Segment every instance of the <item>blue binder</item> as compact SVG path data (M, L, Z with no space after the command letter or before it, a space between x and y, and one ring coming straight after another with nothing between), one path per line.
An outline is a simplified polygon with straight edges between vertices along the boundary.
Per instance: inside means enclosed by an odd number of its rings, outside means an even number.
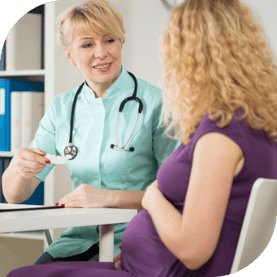
M39 205L44 205L44 182L41 182L38 186L35 191L29 199L22 203L21 204Z
M0 157L0 203L4 203L4 197L2 191L2 175L4 171L4 158Z
M21 204L40 205L44 205L44 182L41 182L32 195L29 199L22 203ZM0 180L2 180L2 175L4 172L8 167L10 163L12 158L8 157L1 157L0 160ZM7 203L2 191L2 184L0 181L0 203ZM2 200L1 198L2 196Z
M0 151L11 151L11 91L44 91L44 83L42 82L26 81L22 81L10 79L1 79L0 82Z

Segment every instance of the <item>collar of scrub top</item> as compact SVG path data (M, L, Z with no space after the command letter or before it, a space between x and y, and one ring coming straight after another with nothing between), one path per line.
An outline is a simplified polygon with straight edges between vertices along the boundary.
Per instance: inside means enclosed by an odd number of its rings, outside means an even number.
M126 79L126 75L129 79L129 75L128 73L124 68L122 65L120 70L122 72L121 73L117 80L107 89L106 95L105 99L106 98L116 97L122 94L122 90L125 86L127 82L129 87L129 82ZM93 91L89 86L85 80L84 85L82 90L82 94L86 97L86 99L92 100L97 99L94 92ZM133 87L133 80L130 80L130 83Z
M137 82L136 78L132 73L128 72L129 75L131 76L134 82L134 91L132 96L127 98L122 101L119 108L119 112L116 124L115 132L117 144L117 147L113 144L110 145L111 148L117 150L134 152L135 148L133 147L128 148L130 149L125 149L125 147L130 140L135 130L141 113L143 108L143 104L141 100L136 96L137 92ZM137 101L139 104L137 121L136 122L133 130L131 134L125 144L121 147L119 146L117 133L119 118L124 108L124 106L127 102L133 100ZM85 92L84 88L88 87L85 81L78 89L75 95L72 107L71 115L70 130L69 144L64 151L65 156L70 160L74 159L79 151L76 146L72 145L72 139L74 119L75 109L78 96L84 89ZM122 82L126 79L124 75L128 73L121 67L121 73L119 77L115 83L107 90L107 93L112 93L116 91L120 91L124 85ZM92 93L90 88L90 95L94 95L94 99L95 97L94 93ZM114 87L111 91L111 87Z

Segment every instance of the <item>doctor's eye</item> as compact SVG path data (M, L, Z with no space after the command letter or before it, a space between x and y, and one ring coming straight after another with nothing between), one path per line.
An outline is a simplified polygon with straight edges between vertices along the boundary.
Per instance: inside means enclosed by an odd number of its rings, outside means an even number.
M106 43L110 44L114 42L116 40L114 38L110 38L106 40Z
M83 48L88 48L92 46L92 44L91 43L88 43L84 44L80 47Z

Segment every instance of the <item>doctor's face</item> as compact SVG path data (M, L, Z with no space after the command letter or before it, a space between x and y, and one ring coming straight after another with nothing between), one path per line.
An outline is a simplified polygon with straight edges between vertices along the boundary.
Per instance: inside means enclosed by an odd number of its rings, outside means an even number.
M66 50L66 55L73 66L77 66L84 76L89 86L95 91L99 88L103 90L103 88L107 89L110 85L114 83L119 76L121 72L120 70L122 61L121 56L122 45L119 39L111 35L102 36L90 29L85 32L75 32L73 35L70 50Z

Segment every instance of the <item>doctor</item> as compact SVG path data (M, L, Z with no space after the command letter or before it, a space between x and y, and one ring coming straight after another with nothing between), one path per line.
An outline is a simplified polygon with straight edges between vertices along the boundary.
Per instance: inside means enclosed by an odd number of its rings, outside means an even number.
M146 187L155 180L158 168L180 143L167 138L164 133L164 128L160 128L161 93L158 88L128 73L122 65L121 54L122 46L125 40L123 20L117 8L113 4L103 0L91 0L82 4L71 7L60 16L58 37L61 46L71 64L78 67L85 79L84 84L70 91L53 98L52 104L41 121L36 135L29 148L19 149L3 177L3 191L8 203L21 203L30 197L40 182L45 179L54 166L45 156L46 154L70 157L66 164L71 171L72 187L73 191L62 198L56 205L65 205L65 207L75 207L96 208L105 207L142 209L141 203ZM35 264L52 261L97 260L99 234L97 226L69 228L45 251ZM127 224L117 224L115 228L115 255L120 251L118 247ZM124 101L127 97L132 97L129 102Z

